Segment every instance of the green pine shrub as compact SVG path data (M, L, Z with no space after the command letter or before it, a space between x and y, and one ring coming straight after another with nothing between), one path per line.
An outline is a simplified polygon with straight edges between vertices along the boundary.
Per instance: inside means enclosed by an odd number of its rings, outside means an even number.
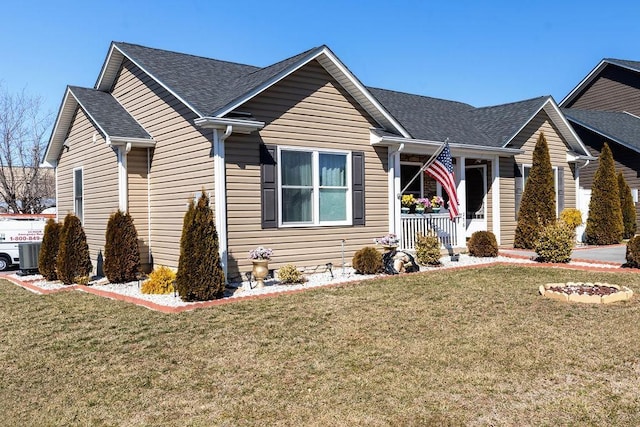
M583 223L581 210L574 208L566 208L560 213L560 218L566 225L575 230L579 226Z
M635 235L637 226L636 210L631 190L625 179L623 174L619 171L618 178L618 184L623 221L623 239L629 239Z
M292 264L287 264L279 269L277 273L278 278L281 283L288 284L304 283L306 280L302 273Z
M541 132L534 149L529 177L525 184L518 213L518 218L514 241L514 248L533 249L540 233L548 223L552 223L555 219L556 206L554 180L554 176L547 143L545 135Z
M538 256L538 261L542 262L557 263L568 263L571 259L571 255L575 241L575 229L561 220L547 225L542 231L539 236L535 249Z
M86 236L79 218L73 214L69 213L65 218L60 234L60 243L56 262L58 278L66 285L70 285L79 281L88 283L88 278L93 267L91 261Z
M224 293L225 283L224 273L220 264L218 235L215 227L214 216L209 204L209 199L204 188L196 205L192 200L184 217L178 271L176 277L176 287L183 301L205 301L222 297Z
M424 265L440 265L441 249L441 244L436 234L432 229L425 235L417 233L415 242L416 252L416 259L419 264Z
M165 266L158 266L149 275L149 279L142 283L141 292L145 294L169 294L174 292L174 283L176 279L176 273L171 269Z
M620 243L623 237L624 227L617 178L612 153L607 143L605 143L599 158L599 165L596 171L592 187L592 191L585 233L586 237L586 243L593 245L607 245Z
M375 247L364 247L355 253L352 259L352 265L357 274L376 274L382 271L383 268L382 255Z
M38 268L41 275L47 280L57 280L56 262L59 248L60 240L61 225L52 218L48 220L44 230L44 235L39 253Z
M626 262L627 260L626 266L634 268L640 268L640 236L631 237L627 243L626 250Z
M493 232L487 231L476 231L471 236L467 244L469 255L477 257L498 257L498 247L497 240Z
M105 236L105 248L104 271L106 276L111 283L123 283L136 280L140 269L140 254L137 240L138 240L137 232L130 214L118 210L111 215L108 221Z

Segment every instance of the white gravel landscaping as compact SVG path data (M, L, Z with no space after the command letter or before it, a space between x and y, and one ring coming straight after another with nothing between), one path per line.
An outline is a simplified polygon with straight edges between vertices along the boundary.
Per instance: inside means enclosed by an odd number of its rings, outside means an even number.
M251 296L273 294L290 291L338 284L348 282L366 280L384 275L364 275L356 274L352 268L343 268L338 267L333 269L333 278L330 272L326 272L306 275L307 281L301 284L284 285L274 278L266 280L264 288L255 288L256 283L247 281L239 283L232 283L226 289L224 299L230 299ZM171 307L187 306L195 303L182 301L179 296L172 294L167 295L143 294L140 290L141 285L138 281L120 284L112 284L103 278L96 281L91 282L90 286L95 289L148 301L162 306ZM442 267L420 267L420 272L476 265L480 265L498 262L528 264L537 262L531 260L500 256L493 258L484 258L472 257L466 254L460 254L458 262L452 261L449 256L441 257ZM60 281L50 282L42 279L41 275L21 276L14 274L9 276L21 281L25 281L32 285L45 290L54 290L66 287ZM620 268L619 266L596 263L575 262L569 264L579 266L592 266L616 268Z

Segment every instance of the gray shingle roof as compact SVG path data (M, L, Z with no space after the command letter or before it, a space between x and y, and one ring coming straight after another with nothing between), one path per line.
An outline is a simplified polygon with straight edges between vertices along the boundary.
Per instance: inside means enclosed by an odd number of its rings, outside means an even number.
M585 127L613 140L631 146L640 152L640 119L630 114L623 112L616 112L589 110L581 110L568 108L562 110L569 121L578 125Z
M317 47L304 52L264 68L207 58L120 42L114 42L115 46L163 84L188 103L202 115L210 116L233 101L239 98L268 81L310 53L323 47Z
M111 94L91 89L73 86L69 86L69 90L91 117L97 122L96 124L106 132L108 137L118 137L141 138L151 139L150 135L139 124L117 101Z
M625 60L610 58L605 58L604 61L606 61L612 64L621 66L623 67L632 69L638 72L640 72L640 62L637 61Z
M549 99L548 95L527 100L494 106L485 107L476 109L471 113L471 117L473 124L488 137L492 146L500 147L507 143L533 116Z

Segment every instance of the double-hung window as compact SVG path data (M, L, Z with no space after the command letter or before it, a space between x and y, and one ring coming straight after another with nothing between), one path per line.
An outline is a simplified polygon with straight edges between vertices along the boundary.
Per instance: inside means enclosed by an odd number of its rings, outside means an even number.
M78 168L73 170L73 189L74 207L74 211L75 215L79 218L82 223L83 219L83 168Z
M312 149L303 149L282 147L278 149L279 157L278 167L280 187L279 208L280 225L284 226L343 225L351 225L351 153L347 152Z

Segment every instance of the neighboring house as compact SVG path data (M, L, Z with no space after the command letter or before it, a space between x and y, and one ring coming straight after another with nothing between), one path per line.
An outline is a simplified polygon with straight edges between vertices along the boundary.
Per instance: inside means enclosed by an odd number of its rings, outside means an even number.
M543 131L548 141L555 173L559 209L578 206L576 191L584 159L589 153L550 97L485 108L364 86L326 46L318 47L264 68L254 67L117 42L111 46L94 89L67 87L44 160L56 167L59 217L73 211L82 218L94 263L104 246L104 232L109 215L117 209L129 210L135 222L144 263L177 267L183 216L189 201L203 190L209 192L218 230L222 263L228 277L234 279L252 270L247 251L260 245L274 248L273 269L289 262L303 268L350 262L353 253L389 231L401 235L403 248L412 248L415 232L435 227L448 247L463 247L472 230L493 230L502 246L512 244L518 204L536 140ZM453 223L446 213L421 216L400 214L399 192L417 169L445 140L449 141L456 168L461 216ZM425 196L443 193L436 183L423 176L406 191Z
M560 105L565 115L593 156L599 156L604 143L607 142L612 151L617 171L622 171L632 191L640 225L640 207L638 203L638 192L640 188L640 62L614 59L603 59L565 98ZM581 208L586 216L593 178L598 166L597 160L584 168L581 173L580 191L583 195Z

